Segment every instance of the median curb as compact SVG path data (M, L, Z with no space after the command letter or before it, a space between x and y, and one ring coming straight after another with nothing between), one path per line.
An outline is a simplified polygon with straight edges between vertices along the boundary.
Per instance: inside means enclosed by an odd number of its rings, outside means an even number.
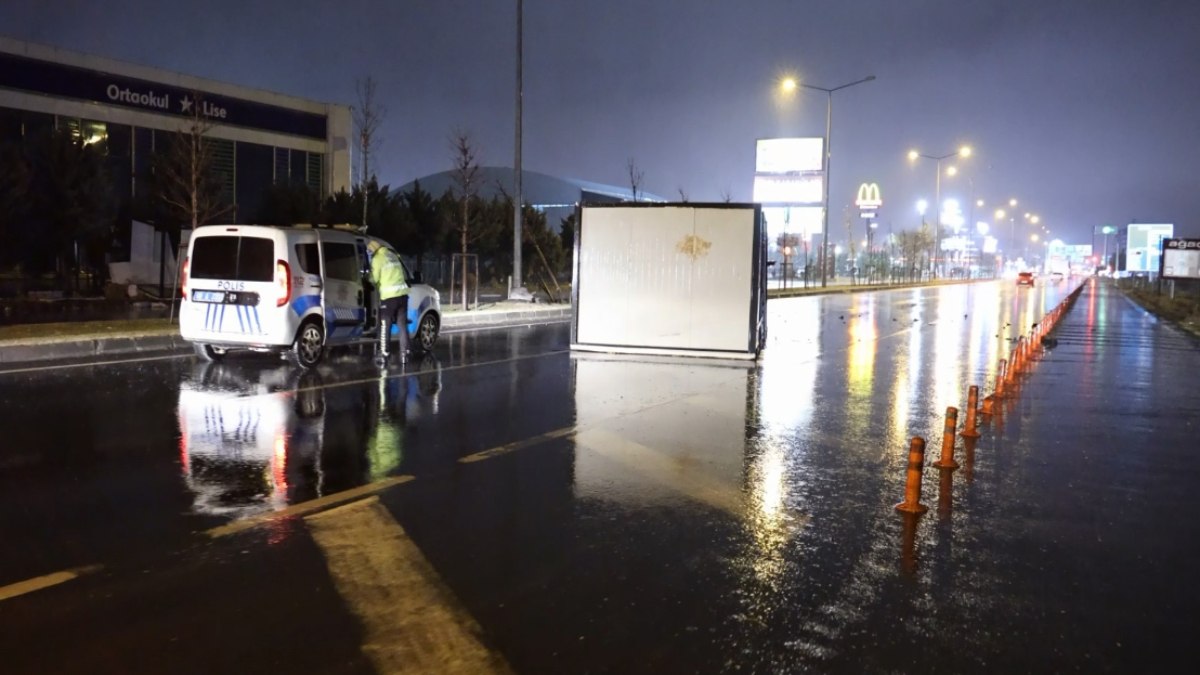
M191 345L182 339L175 326L171 331L159 331L103 336L58 337L45 339L29 338L14 340L0 340L0 364L7 364L90 358L102 356L178 351L189 349ZM442 329L518 326L569 319L573 314L570 306L534 305L527 309L516 309L503 311L485 310L474 312L451 312L443 315Z

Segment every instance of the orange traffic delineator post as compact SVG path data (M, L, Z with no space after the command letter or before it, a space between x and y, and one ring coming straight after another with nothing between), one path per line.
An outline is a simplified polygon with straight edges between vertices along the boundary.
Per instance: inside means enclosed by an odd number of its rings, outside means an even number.
M1003 397L1006 384L1008 361L1007 359L1001 359L999 363L995 380L995 386L994 397Z
M938 462L933 464L940 469L956 469L959 465L953 458L956 430L957 432L957 409L952 406L947 408L944 426L943 441L941 456Z
M922 479L922 474L924 463L925 440L920 437L913 437L910 444L909 456L907 468L904 501L894 506L896 510L904 513L921 514L927 511L928 507L920 503Z
M981 407L981 412L985 419L985 420L993 414L994 404L994 397L991 395L984 397Z
M978 387L974 385L970 385L968 395L968 402L965 427L960 435L966 438L977 438L981 435L976 428L977 424L976 418L978 405Z

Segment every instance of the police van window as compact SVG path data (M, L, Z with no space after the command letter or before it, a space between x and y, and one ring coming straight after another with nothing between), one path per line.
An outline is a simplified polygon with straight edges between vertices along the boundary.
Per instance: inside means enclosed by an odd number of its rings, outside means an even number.
M213 279L237 281L270 282L274 277L274 243L272 239L232 236L197 237L192 247L189 276L193 279Z
M321 273L319 251L316 243L295 244L296 256L303 272L319 276Z
M323 242L322 245L324 253L326 278L347 281L357 281L361 280L358 259L353 244L327 242Z

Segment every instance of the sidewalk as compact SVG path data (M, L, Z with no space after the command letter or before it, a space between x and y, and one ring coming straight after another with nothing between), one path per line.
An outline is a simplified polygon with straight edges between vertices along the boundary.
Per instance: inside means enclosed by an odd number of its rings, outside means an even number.
M822 288L819 282L811 283L806 288L801 281L799 285L793 285L783 288L778 280L769 280L768 285L768 298L782 298L829 293L847 293L914 288L971 283L983 283L995 281L995 278L947 279L894 283L851 283L848 278L828 279L827 287Z
M166 318L49 323L0 326L0 364L186 349L189 345L179 337L178 323L168 323ZM442 330L459 328L516 325L564 320L571 316L571 306L563 304L534 304L515 302L500 302L481 305L479 309L468 311L446 308L443 313Z

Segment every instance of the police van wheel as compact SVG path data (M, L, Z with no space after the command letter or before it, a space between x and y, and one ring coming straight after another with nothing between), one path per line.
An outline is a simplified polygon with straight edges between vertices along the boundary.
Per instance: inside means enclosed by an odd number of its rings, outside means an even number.
M316 366L322 358L324 349L324 335L320 324L314 321L310 321L301 326L291 350L288 355L290 360L296 365L303 368L311 368Z
M207 344L195 343L194 348L196 353L199 358L205 361L212 362L220 361L226 354L225 350Z
M439 322L436 316L431 312L427 312L421 319L416 331L415 338L416 346L420 351L427 352L432 351L437 339L439 330Z

